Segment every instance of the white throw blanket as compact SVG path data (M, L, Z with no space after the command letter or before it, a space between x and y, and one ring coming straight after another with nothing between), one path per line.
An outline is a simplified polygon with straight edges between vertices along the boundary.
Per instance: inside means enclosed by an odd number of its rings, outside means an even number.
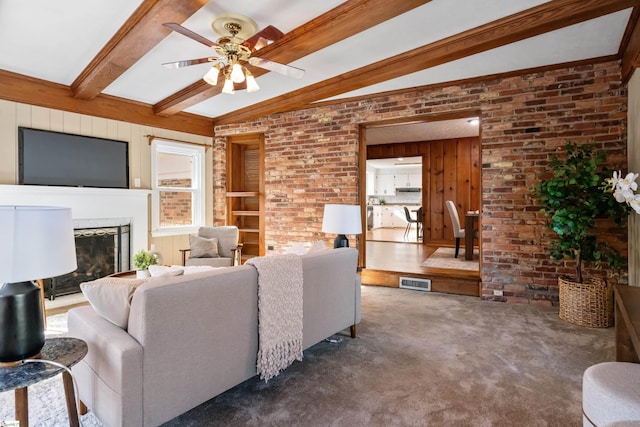
M257 360L257 374L266 381L276 376L296 360L302 361L303 349L302 345L303 309L303 282L302 259L297 255L285 254L272 256L252 258L245 263L256 268L258 275L258 318L259 346Z

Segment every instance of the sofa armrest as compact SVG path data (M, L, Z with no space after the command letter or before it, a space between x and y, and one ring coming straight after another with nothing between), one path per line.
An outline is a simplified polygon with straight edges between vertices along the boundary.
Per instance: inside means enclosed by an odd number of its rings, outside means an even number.
M143 347L124 330L101 317L89 305L71 309L68 315L68 336L82 339L87 343L88 352L84 359L71 369L78 385L78 398L106 425L120 425L123 419L135 421L132 425L142 425L142 377Z

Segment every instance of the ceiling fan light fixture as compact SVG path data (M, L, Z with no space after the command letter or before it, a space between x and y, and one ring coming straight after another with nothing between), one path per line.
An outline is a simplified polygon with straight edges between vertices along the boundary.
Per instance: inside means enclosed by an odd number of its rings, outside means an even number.
M246 70L246 78L247 92L254 92L259 90L260 88L256 81L254 77L250 72L249 70Z
M236 62L232 65L230 77L233 82L236 83L240 83L244 82L245 78L245 76L243 72L242 67L239 63Z
M235 94L234 87L232 80L231 80L228 75L227 78L225 80L224 87L223 85L222 93L229 94Z
M218 64L217 64L211 68L203 77L203 80L207 83L216 87L217 83L220 70Z

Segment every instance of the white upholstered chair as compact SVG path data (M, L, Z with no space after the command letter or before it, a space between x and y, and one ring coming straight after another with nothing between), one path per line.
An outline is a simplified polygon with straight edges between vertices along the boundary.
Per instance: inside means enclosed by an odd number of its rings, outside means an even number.
M235 226L208 226L199 228L198 234L189 236L190 242L190 249L180 249L182 256L182 263L186 266L204 266L221 267L239 265L241 262L241 250L242 246L239 242L239 229Z
M448 209L450 215L456 244L455 251L455 257L458 258L460 243L460 239L465 239L465 229L461 228L461 226L457 209L453 201L448 200L445 202Z

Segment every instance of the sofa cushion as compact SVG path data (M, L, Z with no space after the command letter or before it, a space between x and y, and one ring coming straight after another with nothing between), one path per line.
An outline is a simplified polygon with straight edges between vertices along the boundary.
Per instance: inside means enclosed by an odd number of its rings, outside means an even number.
M191 235L189 237L191 253L190 252L190 257L197 258L210 258L219 257L218 250L218 238L207 238Z
M132 279L109 277L106 277L89 282L80 283L80 287L83 293L97 314L123 329L127 328L129 316L131 299L137 286L145 283L146 279Z

